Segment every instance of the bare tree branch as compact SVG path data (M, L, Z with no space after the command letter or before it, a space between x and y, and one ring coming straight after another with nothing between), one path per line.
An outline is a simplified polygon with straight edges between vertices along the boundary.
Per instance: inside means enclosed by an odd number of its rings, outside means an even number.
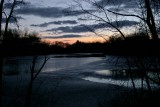
M14 0L12 6L12 7L9 14L8 18L6 19L6 23L5 27L4 36L5 36L8 30L8 25L11 18L16 4L16 0Z
M158 39L157 31L156 30L155 19L154 19L152 10L150 5L150 1L148 0L144 0L145 7L144 7L146 11L147 12L142 15L146 14L147 15L145 19L143 15L143 17L138 15L132 14L119 13L119 12L112 11L108 9L106 10L109 12L117 15L124 16L129 16L138 18L148 25L148 27L152 35L152 39Z
M107 41L107 39L101 35L100 35L97 33L91 28L84 25L85 29L86 28L92 32L96 35L102 38L106 41Z
M78 3L80 8L86 13L90 15L95 17L96 18L97 18L107 24L111 26L119 32L124 39L125 39L125 35L122 33L120 29L110 22L109 18L108 17L106 12L105 15L106 13L106 17L108 21L107 21L101 17L92 13L92 12L87 11L89 10L84 9L82 5L79 3ZM106 11L104 9L101 10Z
M49 57L48 59L46 55L43 63L40 68L36 73L33 78L34 81L36 79L38 75L41 71L46 63L49 59Z
M112 11L108 9L107 10L108 12L119 15L124 16L129 16L130 17L131 16L136 17L144 21L145 22L147 22L147 20L146 20L140 16L132 14L128 14L120 13L113 11Z

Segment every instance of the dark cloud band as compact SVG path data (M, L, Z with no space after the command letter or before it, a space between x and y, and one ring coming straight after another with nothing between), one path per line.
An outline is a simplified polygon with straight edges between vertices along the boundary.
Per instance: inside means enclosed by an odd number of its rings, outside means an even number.
M100 24L86 25L88 26L84 25L70 26L60 27L52 29L46 30L49 31L53 31L65 33L80 33L92 31L90 29L94 30L104 28L114 28L112 26L106 23L98 23ZM113 25L119 28L131 26L138 24L138 22L134 21L124 20L122 21L115 21L111 23Z
M82 10L72 10L69 8L53 7L23 7L25 8L20 8L15 11L17 13L15 14L28 15L33 15L42 17L51 18L57 18L65 16L75 16L87 13ZM88 10L91 11L93 10Z
M48 22L40 24L35 24L37 25L33 24L30 26L37 27L46 27L53 24L58 25L71 24L77 24L77 21L73 20L66 20L62 21L58 21Z
M136 4L136 0L101 0L95 3L101 6L114 6L123 4L128 6L128 8L131 4L132 6ZM93 3L93 5L94 5L94 4Z
M19 7L28 6L32 3L24 1L23 1L16 1L15 8ZM13 2L7 2L4 4L4 8L7 9L11 9L13 5Z
M82 37L82 35L74 35L73 34L69 35L58 36L54 37L56 36L46 36L43 38L48 39L54 39L67 38L73 38Z

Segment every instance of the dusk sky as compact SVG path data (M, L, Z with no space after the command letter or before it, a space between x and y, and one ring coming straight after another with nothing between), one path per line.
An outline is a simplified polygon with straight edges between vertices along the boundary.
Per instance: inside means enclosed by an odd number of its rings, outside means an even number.
M85 13L85 12L80 9L75 2L75 0L24 0L25 4L24 6L18 7L15 10L15 15L18 17L19 21L20 29L26 29L29 31L34 31L39 33L43 39L49 40L52 41L57 41L68 42L72 43L78 40L83 41L101 41L104 39L100 37L99 37L92 32L87 28L92 28L98 34L107 38L107 36L112 35L116 32L113 32L111 26L108 25L94 20L84 20L88 18L88 17ZM108 0L108 2L105 1L107 0L95 0L99 5L103 5L104 6L108 9L115 10L119 5L119 10L117 11L124 12L133 12L133 8L136 9L136 0ZM125 32L129 32L133 30L132 26L136 25L138 20L131 17L118 17L119 27L120 28ZM89 11L93 13L102 17L103 17L103 14L99 12L99 11L95 9L94 5L90 5L84 2L81 2L82 6ZM112 19L112 23L116 25L116 23L114 19ZM112 17L116 17L111 15L110 15ZM114 1L114 6L113 4Z

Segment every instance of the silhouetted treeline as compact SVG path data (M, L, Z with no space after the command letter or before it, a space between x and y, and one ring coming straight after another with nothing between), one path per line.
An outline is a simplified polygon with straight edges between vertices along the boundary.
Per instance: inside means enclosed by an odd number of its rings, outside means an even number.
M32 53L28 51L31 51L35 44L39 43L40 42L40 38L38 37L36 33L20 32L22 31L15 30L11 29L13 30L9 30L2 40L3 40L1 44L0 43L0 47L1 53L0 54L4 56L20 55L24 54L28 55L26 54Z
M31 43L27 43L28 39L31 39L29 38L24 38L26 39L21 39L17 42L13 44L14 43L10 43L6 45L1 46L1 50L3 50L3 52L1 54L3 53L3 55L8 56L22 55L26 55L43 54L62 54L79 53L104 53L104 50L106 50L104 46L106 44L97 42L95 43L89 43L77 42L71 45L60 42L59 42L55 44L50 44L43 42L38 41L36 42ZM63 47L62 45L63 43Z
M138 56L136 55L141 56L159 56L160 54L160 39L154 40L149 38L149 36L148 36L143 33L139 33L138 35L134 34L130 35L124 40L123 39L119 37L120 38L111 38L107 45L106 49L106 53L108 54L121 55L131 55Z
M105 43L96 42L90 43L86 43L78 41L77 42L71 45L68 45L66 48L67 52L70 53L70 52L73 53L104 53L106 49L105 44Z
M69 44L61 42L55 42L52 44L50 44L46 42L42 42L40 38L34 33L21 33L15 30L9 30L8 33L3 42L3 44L1 43L0 45L1 55L6 56L26 55L49 54L61 54L80 53L100 53L116 55L144 55L142 56L149 55L160 55L160 51L159 53L160 47L160 40L153 40L143 33L139 33L138 35L134 34L130 35L124 40L120 37L110 37L110 39L104 43L96 42L90 43L86 43L78 41L73 44Z
M66 54L73 53L104 53L105 47L104 48L104 43L94 42L96 43L85 43L78 41L73 44L69 44L61 42L55 42L52 44L50 44L46 42L42 42L40 38L34 33L21 32L16 30L9 30L7 34L3 40L3 43L0 44L0 49L1 51L0 55L7 56L27 55L42 54L61 54L68 53Z

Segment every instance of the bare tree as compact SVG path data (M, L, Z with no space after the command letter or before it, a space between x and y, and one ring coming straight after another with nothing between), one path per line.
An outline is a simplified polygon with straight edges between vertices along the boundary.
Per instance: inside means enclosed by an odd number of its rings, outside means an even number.
M9 21L10 23L11 18L14 18L16 22L16 19L13 15L14 10L17 3L19 2L23 2L23 0L19 1L17 0L9 1L1 0L0 5L0 45L2 45L5 37L7 33L8 29ZM3 69L3 57L4 56L0 55L0 107L2 103L1 100L2 102L2 77L3 73L2 75ZM5 3L9 2L8 3L10 2L11 4L11 9L7 11L10 11L6 13L4 7ZM4 21L2 21L5 16L6 23L5 21L5 28L3 29L4 31L4 33L2 33L2 22Z
M0 55L0 106L2 106L2 78L3 64L3 59ZM1 35L2 27L1 29L2 25L1 27L2 23L2 15L3 11L2 13L3 8L4 0L1 0L0 5L0 40L1 38L2 33ZM1 40L0 43L1 45Z
M4 11L4 13L6 17L5 30L4 28L3 40L6 41L4 40L8 30L9 21L11 20L13 13L16 3L16 0L14 0L12 4L11 10L10 11L8 15L8 17Z
M36 65L37 57L39 56L34 56L33 59L32 64L30 68L30 80L27 92L26 97L25 103L25 107L30 107L30 103L32 91L33 83L34 81L42 70L44 66L49 58L48 59L46 55L42 64L38 70L36 70Z
M144 22L144 24L145 24L147 25L149 30L151 34L152 39L156 40L158 39L158 35L156 26L155 21L156 21L155 18L156 17L153 11L154 9L158 10L157 9L159 6L159 1L155 0L150 0L152 1L148 0L139 0L139 4L137 5L144 5L139 9L143 10L142 14L140 15L135 14L137 13L133 14L129 14L121 13L107 9L107 11L112 13L115 14L122 16L136 17L137 18ZM154 2L154 6L153 4Z
M133 14L127 14L114 11L107 9L108 12L121 16L124 16L135 17L139 19L143 22L144 26L147 25L148 29L151 34L151 38L154 40L160 39L158 37L156 22L158 20L156 20L159 14L159 5L160 1L158 0L139 0L138 5L140 5L139 11L140 9L141 13L139 16L137 13ZM155 60L155 62L148 60L148 62L147 62L142 58L138 57L133 59L137 65L137 66L140 70L140 71L143 76L142 81L144 77L145 80L148 88L148 90L150 94L152 93L152 89L150 85L150 81L151 81L157 84L158 86L159 84L160 83L148 75L148 71L147 71L151 66L155 69L157 70L159 69L156 65L157 62ZM146 63L150 65L150 67L146 67L145 65ZM157 73L157 78L159 78L159 72L155 72ZM155 58L156 59L158 59L158 57ZM150 59L154 59L154 58L150 58ZM154 64L154 68L153 66ZM148 31L147 32L148 34ZM138 60L135 60L136 59Z
M145 27L146 24L149 31L151 34L151 38L155 40L159 39L158 38L157 28L157 24L156 23L158 22L160 2L159 0L138 0L136 1L137 5L136 9L137 8L139 8L140 14L133 10L136 8L133 8L132 11L133 11L132 13L128 13L120 12L119 11L120 6L117 6L116 4L117 9L112 10L112 9L107 8L107 6L100 4L95 0L82 0L94 6L96 11L100 13L100 15L94 14L97 12L92 12L84 8L80 2L78 1L75 2L78 3L79 7L89 15L93 17L94 20L103 22L110 25L121 34L122 37L125 38L123 31L122 33L118 26L118 22L115 26L115 24L112 24L113 20L113 13L115 16L115 18L119 16L121 17L124 16L129 17L133 17L137 18L141 21L142 21ZM110 4L111 0L107 0L103 2L107 2L105 4L109 2ZM110 16L110 13L112 13L112 16ZM114 1L112 3L114 6ZM104 14L104 16L101 15Z
M105 28L107 28L109 26L113 29L115 30L107 29L117 33L118 32L124 40L126 38L124 33L121 31L121 27L118 21L118 15L116 14L114 14L114 17L110 17L110 12L108 12L106 8L104 7L106 6L103 6L99 4L98 4L96 0L81 0L83 1L93 6L94 6L95 10L94 8L94 11L90 11L90 10L85 8L80 1L75 0L75 2L78 6L83 11L88 15L86 19L84 20L92 20L92 21L94 20L95 22L104 23L100 25L103 26ZM103 36L99 35L95 30L86 26L85 27L87 28L92 32L101 37L105 39L106 40ZM99 14L96 13L101 13Z
M159 39L157 31L157 27L156 23L159 16L159 5L160 1L158 0L136 0L138 1L137 4L139 7L137 7L140 13L139 13L136 11L132 10L132 13L124 13L124 11L119 11L119 6L116 5L117 9L112 9L108 8L104 5L99 4L96 0L82 0L94 6L95 11L94 12L89 10L90 9L85 9L85 7L80 2L76 1L76 2L81 9L82 10L92 18L88 17L86 18L91 18L87 20L93 20L107 24L109 24L114 30L118 31L123 38L124 39L126 39L125 34L123 33L118 25L119 25L118 21L118 17L131 17L136 18L142 23L146 30L148 35L151 34L151 38L154 40L158 40ZM152 70L149 68L152 68L158 70L159 70L159 65L157 65L157 61L150 61L150 60L155 58L149 58L150 59L146 61L146 57L134 57L127 56L126 58L129 69L129 73L132 83L135 93L137 92L136 89L136 85L134 81L134 71L132 71L131 67L133 63L132 63L133 61L139 71L140 74L139 75L142 81L141 80L142 87L142 89L144 84L143 81L147 82L146 83L149 95L152 95L152 91L151 82L153 82L157 84L158 85L160 84L159 80L160 76L159 71L154 74L156 78L156 79L152 77L149 76L149 71L147 70ZM109 1L111 2L111 0L103 0L103 1L107 3ZM118 23L114 24L112 23L113 21ZM159 59L160 58L156 58L155 59ZM137 94L136 97L138 98ZM147 64L148 66L145 65ZM148 32L149 30L149 34Z

